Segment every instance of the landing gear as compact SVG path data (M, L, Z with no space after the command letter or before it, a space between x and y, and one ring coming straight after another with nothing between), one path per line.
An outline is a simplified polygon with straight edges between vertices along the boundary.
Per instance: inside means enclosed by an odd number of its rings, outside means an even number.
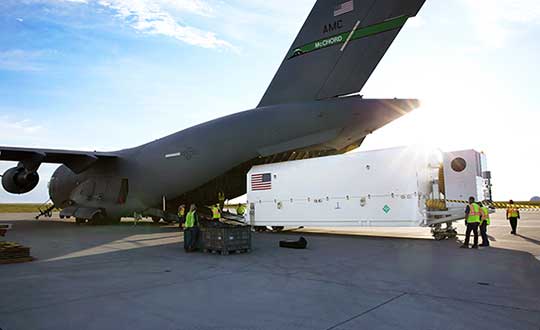
M268 230L266 226L254 226L254 230L257 232L264 232Z
M105 216L101 213L97 213L87 222L91 225L115 225L120 223L122 218L118 217L107 217Z
M162 220L161 219L160 217L153 216L152 218L153 222L157 224L158 223Z
M445 229L444 227L443 229L441 224L437 224L433 226L432 225L431 232L435 240L455 239L457 236L457 232L456 228L453 227L451 222L447 222Z
M105 220L103 215L101 213L97 213L92 216L92 218L87 222L91 225L101 225L105 224Z
M276 232L280 232L283 231L284 227L285 226L272 226L272 230Z

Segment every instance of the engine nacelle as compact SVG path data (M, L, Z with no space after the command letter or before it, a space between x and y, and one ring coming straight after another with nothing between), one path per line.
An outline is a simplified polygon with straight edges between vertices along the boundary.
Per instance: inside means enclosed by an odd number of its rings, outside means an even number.
M39 181L39 176L37 172L33 171L29 171L23 167L18 166L7 170L2 177L2 185L5 190L10 193L15 194L23 194L29 192L36 187Z

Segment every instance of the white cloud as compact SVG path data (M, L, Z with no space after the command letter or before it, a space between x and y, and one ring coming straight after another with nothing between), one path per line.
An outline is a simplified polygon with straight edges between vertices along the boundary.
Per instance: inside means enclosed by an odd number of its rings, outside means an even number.
M35 134L39 132L42 128L41 126L33 123L27 119L18 119L14 120L9 116L3 114L0 118L0 139L10 139L14 136L21 135Z
M214 10L210 5L200 0L154 0L165 8L165 7L181 11L188 12L203 16L213 16Z
M501 0L462 0L469 9L471 18L477 33L483 43L488 46L497 47L502 47L507 41L511 37L525 26L536 25L540 24L540 1L536 0L521 0L517 1Z
M230 43L220 38L213 32L204 30L196 27L181 23L184 19L186 14L190 14L205 17L214 17L214 9L207 3L203 0L20 0L20 3L29 5L42 3L55 5L64 4L83 4L96 5L109 9L121 20L137 31L148 34L168 36L191 45L207 48L222 48L235 49Z
M209 16L212 12L211 8L203 2L198 0L160 0L99 0L97 3L114 11L118 17L125 21L133 28L138 31L149 34L162 35L172 37L189 44L206 48L232 48L231 44L217 37L215 33L199 29L195 27L181 24L176 20L170 12L164 9L166 7L174 7L175 9L185 11L204 16Z
M293 40L313 6L316 0L297 0L293 1L283 0L274 0L270 1L262 0L231 0L229 1L215 1L211 2L214 7L214 15L220 24L220 32L230 40L234 40L245 51L249 53L249 49L275 49L277 44L284 43L288 47ZM267 36L273 36L270 41Z
M28 51L17 49L11 49L13 50L0 51L0 70L15 71L39 71L43 70L43 66L39 63L39 59L51 53L51 51L44 50L32 51Z

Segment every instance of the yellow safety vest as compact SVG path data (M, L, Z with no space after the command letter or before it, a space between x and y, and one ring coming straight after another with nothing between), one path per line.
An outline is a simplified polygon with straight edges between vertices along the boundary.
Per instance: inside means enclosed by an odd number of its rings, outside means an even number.
M225 194L223 192L219 192L218 195L218 199L221 203L222 202L225 200Z
M195 211L191 211L187 213L185 224L185 228L191 228L195 226Z
M482 214L481 218L482 222L486 221L487 225L491 225L490 224L489 210L488 207L483 207L481 208Z
M517 218L518 216L518 210L516 208L510 207L507 210L507 217L510 218Z
M469 205L469 213L467 219L467 223L478 223L480 222L481 214L480 207L478 204L474 203L470 204Z
M239 205L237 208L236 213L237 211L237 215L243 215L245 212L245 207L243 205Z
M184 217L185 213L185 208L181 208L178 213L179 217Z
M215 220L219 220L221 217L219 209L216 207L212 207L212 218Z

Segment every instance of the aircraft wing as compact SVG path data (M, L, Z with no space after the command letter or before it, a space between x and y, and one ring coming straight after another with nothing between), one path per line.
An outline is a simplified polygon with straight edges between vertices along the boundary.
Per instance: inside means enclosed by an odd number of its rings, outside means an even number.
M116 153L102 152L77 151L49 149L33 148L5 147L0 146L0 161L19 161L29 170L35 171L39 167L41 163L55 163L64 164L74 172L79 173L86 169L99 159L110 159L119 157Z

